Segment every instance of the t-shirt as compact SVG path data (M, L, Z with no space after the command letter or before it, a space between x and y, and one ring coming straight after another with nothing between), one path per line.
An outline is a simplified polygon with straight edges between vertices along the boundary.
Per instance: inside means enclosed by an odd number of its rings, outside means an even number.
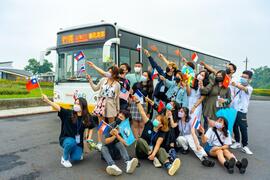
M246 92L243 90L241 90L235 87L234 86L233 91L235 95L234 99L233 97L231 108L232 107L238 111L242 112L243 113L247 113L248 111L249 102L253 89L249 84L246 88L247 88L248 92Z
M159 130L158 132L155 132L154 129L151 119L150 121L149 119L145 125L144 129L142 133L141 138L143 138L148 144L149 145L154 147L158 138L160 137L164 139L164 140L161 146L163 147L164 145L166 134L166 133Z
M185 123L182 122L182 120L179 120L178 124L178 128L181 136L191 135L189 134L191 134L192 122L193 121L189 121Z
M104 138L108 138L112 137L112 134L111 136L110 131L118 126L121 122L121 120L117 120L109 124L110 128L108 132L104 135ZM115 140L108 144L105 145L108 146L118 143L116 142L120 142L119 141L116 137ZM119 132L120 136L121 136L121 135Z
M73 124L72 122L72 118L73 110L69 110L67 109L61 108L60 112L58 112L58 116L60 117L61 121L61 130L59 138L60 144L61 145L62 145L64 140L66 137L70 137L75 138L75 137L78 133L80 136L80 142L78 145L82 147L83 147L84 130L87 128L92 129L95 127L95 124L92 116L89 116L90 125L88 126L84 125L82 121L82 117L78 117L77 122L78 123Z
M126 76L126 80L127 78L130 82L130 87L132 87L135 83L144 81L144 77L145 78L142 74L135 73L133 74L127 74Z
M206 133L205 135L207 138L207 142L212 146L216 146L220 147L223 145L219 142L218 138L213 130L213 128L209 128ZM228 133L228 137L224 137L226 136L221 131L217 130L217 132L220 138L224 145L231 145L232 143L232 139L229 132Z

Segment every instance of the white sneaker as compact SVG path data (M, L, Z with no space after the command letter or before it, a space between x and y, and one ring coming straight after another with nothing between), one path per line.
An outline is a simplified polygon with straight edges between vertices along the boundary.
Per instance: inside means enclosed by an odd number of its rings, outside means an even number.
M156 156L153 161L154 167L158 168L162 167L162 165Z
M113 166L107 166L106 171L109 175L117 176L122 174L122 170L118 167L115 165L111 165Z
M80 160L82 161L84 158L83 154L82 153Z
M102 143L98 142L100 143L97 143L96 148L98 151L101 151L102 147Z
M245 145L242 149L243 152L247 154L252 155L254 153L246 146Z
M237 142L233 143L230 147L233 149L236 149L241 148L241 144Z
M235 143L236 141L233 137L232 139L232 143Z
M127 173L128 173L132 174L135 170L138 164L138 159L136 158L131 159L133 160L127 161L126 172Z
M72 167L72 165L69 160L64 160L63 155L61 158L61 163L64 167L68 168Z

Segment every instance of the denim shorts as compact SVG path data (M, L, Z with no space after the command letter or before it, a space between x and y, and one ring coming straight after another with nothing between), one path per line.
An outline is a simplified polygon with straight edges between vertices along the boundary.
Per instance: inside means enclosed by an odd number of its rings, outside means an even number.
M209 154L211 150L213 147L214 146L212 146L208 143L207 142L204 148L205 152L208 154Z

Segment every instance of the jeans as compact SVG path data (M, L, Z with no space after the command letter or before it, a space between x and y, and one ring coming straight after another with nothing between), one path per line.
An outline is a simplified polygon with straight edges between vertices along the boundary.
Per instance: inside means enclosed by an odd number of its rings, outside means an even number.
M136 149L136 156L140 159L147 159L149 155L147 154L150 152L150 148L148 144L144 139L140 138L139 138L136 144L135 151ZM167 161L170 156L169 155L164 148L160 147L156 155L156 156L160 162L164 165L166 161Z
M125 162L130 160L130 158L127 151L125 147L121 142L116 142L118 143L112 144L111 143L110 148L115 148L119 151L121 156L124 160ZM111 154L108 146L107 145L103 145L105 146L102 146L101 152L103 157L109 166L114 165L115 163L113 159L112 154Z
M242 143L243 147L248 145L248 133L247 126L248 128L247 119L247 114L245 113L239 112L238 110L235 122L233 129L234 135L236 142L240 143L240 138L239 129L240 127L240 130L242 138Z
M64 160L68 160L75 161L80 160L83 153L83 151L81 147L77 145L77 144L74 138L68 137L66 138L65 138L62 145L63 151L63 156Z

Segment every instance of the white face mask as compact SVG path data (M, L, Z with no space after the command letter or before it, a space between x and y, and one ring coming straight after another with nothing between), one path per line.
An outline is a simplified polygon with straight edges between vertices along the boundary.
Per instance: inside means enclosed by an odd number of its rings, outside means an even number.
M180 111L178 113L178 117L181 118L185 117L184 116L184 113Z
M204 79L202 75L200 73L197 77L198 80L202 81Z
M144 76L142 76L141 79L142 82L146 82L147 80L148 79Z
M134 70L136 73L140 73L141 72L141 68L139 67L134 67Z
M109 78L113 77L111 76L113 75L109 72L105 72L105 76Z
M81 108L80 105L76 104L73 106L73 110L76 112L81 112Z

